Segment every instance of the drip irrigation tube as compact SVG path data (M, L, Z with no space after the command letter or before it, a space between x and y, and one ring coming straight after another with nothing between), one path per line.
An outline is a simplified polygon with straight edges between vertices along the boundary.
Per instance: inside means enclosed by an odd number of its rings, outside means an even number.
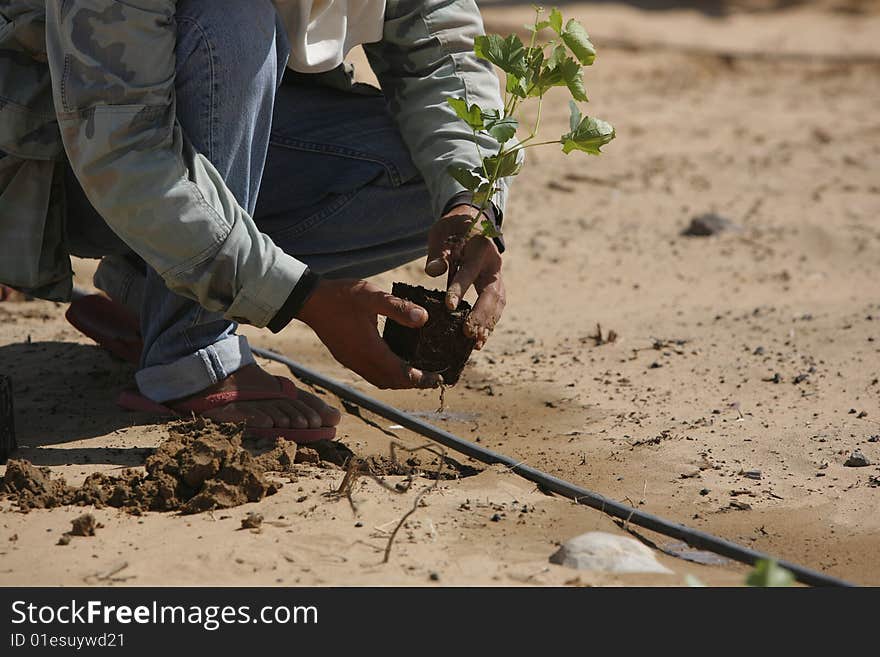
M301 365L281 355L266 349L252 347L252 351L262 357L285 365L298 378L326 389L340 397L460 453L486 464L502 464L520 476L552 492L630 523L685 542L694 548L707 550L739 562L751 565L761 559L772 559L793 573L798 582L813 586L854 586L846 581L773 557L701 531L659 517L625 505L519 462L512 458L492 451L454 435Z

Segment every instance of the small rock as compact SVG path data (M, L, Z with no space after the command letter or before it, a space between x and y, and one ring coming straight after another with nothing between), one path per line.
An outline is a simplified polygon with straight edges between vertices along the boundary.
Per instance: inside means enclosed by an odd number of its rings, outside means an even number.
M742 474L745 477L751 479L758 480L762 479L762 474L761 470L749 470L747 471L743 471Z
M844 465L848 467L862 467L871 465L871 461L859 450L854 450L849 456L845 462Z
M705 496L709 494L711 491L710 489L706 488L702 488L699 492L699 493L701 496Z
M95 536L97 526L98 526L94 516L90 513L86 513L76 518L72 521L72 528L70 532L71 535L88 537L87 536Z
M320 463L321 459L320 455L314 448L301 446L297 450L295 455L294 462L297 464L304 464L302 463L315 464Z
M497 513L496 513L489 519L493 522L498 522L503 518Z
M441 579L440 578L439 574L435 572L431 572L429 576L430 581L438 581Z
M751 505L747 503L736 500L732 500L729 505L732 508L738 510L751 510Z
M259 529L264 519L261 513L249 512L241 521L241 529Z
M652 550L635 539L603 532L588 532L567 541L548 559L552 563L582 570L618 573L673 573L669 569L658 562Z
M878 435L873 435L868 438L868 442L880 442L880 434L876 434Z
M690 223L686 229L682 231L682 235L693 237L703 237L715 235L727 231L741 229L732 221L714 213L707 213L692 218Z
M57 544L57 545L61 546L65 546L69 544L71 542L71 538L70 534L66 533L65 533L58 539Z

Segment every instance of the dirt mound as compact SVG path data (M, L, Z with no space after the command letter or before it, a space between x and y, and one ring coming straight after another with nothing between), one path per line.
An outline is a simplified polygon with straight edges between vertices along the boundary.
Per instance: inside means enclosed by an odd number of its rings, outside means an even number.
M253 502L275 493L282 485L267 480L264 473L272 471L286 472L290 470L296 459L296 445L280 439L256 457L242 447L242 427L230 424L216 424L204 418L170 425L168 439L145 461L146 475L133 470L125 470L119 477L99 473L91 474L79 488L71 487L62 479L52 479L49 468L39 468L24 460L9 460L0 490L14 497L22 511L73 504L118 507L137 514L146 511L178 511L182 513L195 513Z

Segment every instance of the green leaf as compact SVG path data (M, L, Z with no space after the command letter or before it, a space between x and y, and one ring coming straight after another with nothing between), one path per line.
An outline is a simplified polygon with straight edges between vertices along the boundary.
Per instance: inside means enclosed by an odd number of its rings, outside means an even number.
M557 8L553 8L549 17L549 23L553 30L558 34L562 35L562 24L563 18L561 13Z
M481 184L477 190L475 190L471 201L478 206L482 206L488 203L495 191L489 183L487 182Z
M547 67L552 68L558 68L566 58L566 51L564 45L556 45L553 49L549 58L547 58Z
M497 66L509 75L513 75L517 77L526 77L527 69L525 61L525 46L519 37L513 33L504 40L499 34L476 36L474 43L474 51L477 56L488 61Z
M501 155L488 156L483 159L486 170L490 176L496 179L515 175L519 173L522 163L517 157L517 153L513 152L508 152Z
M495 238L502 237L502 234L496 227L489 219L484 217L481 221L481 234L486 237L491 239Z
M570 19L566 25L564 30L561 34L562 39L581 64L587 66L593 64L596 56L596 52L585 29L579 22L574 19Z
M480 176L476 175L466 168L453 165L447 168L447 170L450 175L466 189L470 191L476 191L483 182L483 180Z
M786 569L778 565L775 561L769 560L760 560L755 564L755 568L748 576L746 580L746 585L754 587L786 587L793 586L795 581L793 574Z
M447 99L447 103L453 108L459 118L465 121L472 130L480 130L484 128L484 124L482 116L482 112L478 105L474 105L468 106L466 99L454 97Z
M580 113L577 109L578 125L573 127L570 132L562 136L563 151L566 155L575 149L596 155L600 154L600 148L615 138L615 132L613 126L605 121L587 116L580 119ZM575 122L575 107L572 111L571 124Z
M570 113L570 131L573 132L576 130L581 121L582 117L581 111L576 103L572 100L569 101Z
M582 70L579 64L574 60L570 58L566 58L559 67L562 73L562 77L572 96L576 100L584 102L588 100L583 83Z
M491 112L484 113L483 118L485 122L485 128L499 143L503 144L510 140L515 134L518 127L518 120L511 116L501 116L499 111L495 110Z
M531 96L542 96L549 89L556 86L566 86L567 84L564 65L566 60L577 66L576 62L568 56L563 46L557 46L551 53L550 57L546 61L546 65L541 68L540 72L536 78L529 94ZM577 75L570 71L569 71L569 75Z
M527 98L528 82L525 77L519 77L512 74L507 74L506 85L505 84L506 91L520 98Z

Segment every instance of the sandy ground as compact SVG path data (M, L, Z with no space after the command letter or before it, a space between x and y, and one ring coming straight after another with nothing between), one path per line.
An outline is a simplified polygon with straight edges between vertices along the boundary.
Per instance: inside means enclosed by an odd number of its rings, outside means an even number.
M664 3L566 5L593 33L601 56L586 78L592 113L614 122L619 136L599 159L535 150L515 189L506 224L509 309L487 348L474 356L459 386L447 393L447 414L437 415L437 393L377 391L337 365L304 326L293 326L280 335L246 329L254 343L274 349L474 441L612 498L858 583L880 585L880 466L880 372L880 298L876 295L880 266L880 122L880 55L878 2L827 2L774 10L768 2L703 3L703 9L647 9ZM389 532L428 480L399 495L368 480L358 482L351 505L324 495L339 485L343 471L304 465L273 498L227 511L184 517L152 513L136 518L108 508L93 511L105 528L62 547L54 544L81 508L18 513L9 502L0 503L0 584L268 585L481 584L681 585L689 573L710 584L739 584L746 570L733 564L709 566L658 556L675 574L615 576L571 570L546 562L558 543L588 530L621 531L607 516L542 493L514 474L493 468L443 484L428 495L396 539L389 564L380 563ZM162 423L116 410L112 398L131 380L132 370L99 350L65 323L61 304L34 302L0 305L0 371L14 376L21 455L78 483L90 472L136 467L167 433ZM346 415L338 437L359 455L387 454L392 436L413 447L422 439L366 412ZM715 211L740 227L718 237L688 238L679 234L693 216ZM486 3L489 29L515 29L529 18L529 5ZM568 121L561 95L547 99L543 134L561 133ZM376 279L389 288L392 281L427 282L417 262ZM261 533L239 530L241 517L255 509L267 518ZM875 465L857 468L843 466L853 449L860 449ZM596 325L620 335L614 344L596 344ZM81 281L86 283L91 263L75 263Z

